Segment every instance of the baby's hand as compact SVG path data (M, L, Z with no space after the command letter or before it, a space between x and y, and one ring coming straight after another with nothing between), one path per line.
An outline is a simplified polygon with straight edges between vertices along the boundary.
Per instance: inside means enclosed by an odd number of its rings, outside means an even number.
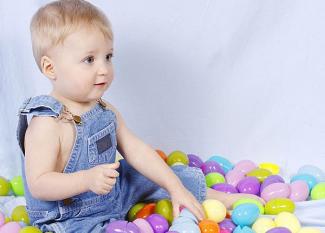
M173 214L175 219L179 216L180 208L181 207L185 207L189 209L199 220L201 220L205 218L205 214L202 206L192 194L192 193L188 191L185 187L180 187L170 192L172 204L173 206Z
M93 192L99 195L104 195L110 192L115 184L116 183L116 179L119 175L119 173L115 170L120 166L119 162L114 162L116 163L108 164L104 164L98 165L86 171L86 180L88 189Z

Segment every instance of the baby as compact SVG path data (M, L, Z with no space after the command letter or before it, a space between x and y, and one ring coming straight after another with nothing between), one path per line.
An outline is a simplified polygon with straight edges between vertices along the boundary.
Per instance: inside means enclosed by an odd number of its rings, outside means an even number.
M34 57L40 70L50 81L53 88L49 94L37 96L27 99L20 108L17 135L23 157L23 173L27 210L32 224L37 226L43 231L62 232L102 232L107 224L114 219L124 219L129 209L135 204L141 201L147 202L167 198L173 202L174 217L179 215L179 207L183 206L187 208L199 219L204 219L204 212L200 203L206 199L218 199L228 207L244 195L225 194L206 187L204 176L200 169L182 166L168 167L153 149L142 141L128 129L122 116L112 104L101 98L114 79L112 59L113 55L113 35L109 21L104 14L91 3L81 0L63 0L50 3L39 9L33 17L31 23L31 34ZM116 149L126 159L116 163ZM28 125L27 116L31 118Z

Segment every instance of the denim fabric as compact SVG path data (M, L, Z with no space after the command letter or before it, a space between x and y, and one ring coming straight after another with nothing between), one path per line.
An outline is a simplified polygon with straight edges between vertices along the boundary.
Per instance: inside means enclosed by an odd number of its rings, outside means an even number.
M141 201L155 201L169 197L167 192L132 168L125 160L121 160L121 165L118 170L120 174L114 187L111 192L105 195L98 195L89 191L70 198L66 200L50 201L44 201L36 199L32 196L27 186L25 174L24 165L22 167L28 215L32 224L39 227L43 231L50 231L58 233L79 232L103 232L107 224L112 220L125 218L127 213L131 206ZM117 144L116 133L116 117L113 111L110 110L98 103L90 110L82 115L80 124L74 123L76 132L75 142L68 161L64 169L63 173L72 173L81 170L89 169L97 165L107 163L112 163L115 161ZM19 111L19 120L17 130L17 136L18 142L22 151L22 164L24 164L24 138L26 130L28 126L27 115L38 116L59 117L64 107L61 103L51 96L45 95L41 95L26 99ZM201 202L205 199L206 193L205 179L200 169L181 166L174 166L173 170L183 183L196 197Z

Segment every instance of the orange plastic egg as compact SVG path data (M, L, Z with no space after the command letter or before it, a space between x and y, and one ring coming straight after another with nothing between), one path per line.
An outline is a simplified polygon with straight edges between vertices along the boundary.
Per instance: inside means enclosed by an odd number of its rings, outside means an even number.
M219 233L220 231L219 225L215 222L211 220L205 219L206 220L202 220L199 224L199 227L201 231L201 233Z
M150 203L146 205L140 210L136 213L136 218L145 218L154 213L156 204L154 203Z

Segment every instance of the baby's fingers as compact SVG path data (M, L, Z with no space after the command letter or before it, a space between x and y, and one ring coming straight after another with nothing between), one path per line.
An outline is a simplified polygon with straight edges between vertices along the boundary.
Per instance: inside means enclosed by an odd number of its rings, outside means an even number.
M106 169L104 170L104 174L106 177L110 177L115 178L119 176L119 172L115 171L117 170L111 169Z
M174 204L173 202L173 216L175 220L179 215L180 211L180 205L178 204Z

